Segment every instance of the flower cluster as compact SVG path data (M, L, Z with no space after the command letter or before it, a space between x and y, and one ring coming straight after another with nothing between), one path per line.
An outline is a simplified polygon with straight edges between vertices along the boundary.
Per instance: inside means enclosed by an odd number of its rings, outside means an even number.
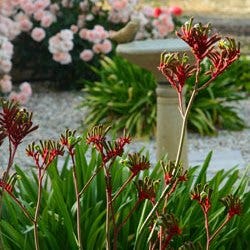
M148 200L150 200L153 205L155 203L156 195L156 188L159 182L158 180L153 180L148 177L146 177L142 180L138 180L138 181L139 182L135 183L138 193L138 197L139 201Z
M131 16L132 15L137 4L138 0L108 0L108 2L111 8L108 15L108 20L112 22L113 23L125 23L129 21Z
M150 165L150 163L148 159L144 156L142 156L138 153L133 153L135 154L129 154L128 157L128 163L130 170L135 177L139 172L144 170L149 169Z
M72 50L74 45L73 42L73 32L69 29L66 29L62 30L54 36L52 36L49 40L49 50L53 55L53 59L58 62L62 64L69 64L72 60L72 58L69 52L70 51Z
M90 49L84 49L80 54L80 58L84 61L89 61L93 59L94 54L107 54L111 52L112 48L112 44L110 40L108 39L109 33L105 30L103 26L99 25L95 25L93 29L88 29L84 28L79 31L79 35L82 40L85 40L93 44L92 48Z
M0 35L0 74L7 73L11 70L12 65L11 60L13 53L13 46L11 42L5 37Z
M240 215L242 212L243 206L242 201L236 196L232 195L228 195L222 199L221 200L226 207L227 211L228 219L230 219L236 215Z
M131 140L129 136L124 133L124 135L118 138L113 142L107 139L106 136L107 132L109 131L110 127L109 127L105 129L103 126L104 125L101 125L93 127L92 131L88 133L86 140L87 144L92 144L96 149L96 150L100 152L102 159L103 163L107 163L109 160L114 159L118 156L122 156L124 149L125 145L130 143Z
M37 168L41 170L41 169L46 170L53 160L58 156L62 156L64 153L63 147L59 142L51 140L46 140L44 141L40 141L40 145L34 142L28 145L27 149L26 147L26 152L28 156L33 158Z
M191 199L193 200L197 200L201 207L204 212L207 213L211 207L211 197L212 191L207 184L203 186L201 184L197 184L197 185L191 193Z
M195 91L197 92L205 88L219 75L223 72L235 61L239 58L240 52L239 44L237 45L234 39L226 37L224 40L216 33L211 33L211 24L203 25L200 23L193 25L193 20L192 18L182 26L181 31L176 33L178 37L179 37L189 45L192 51L195 61L194 65L190 64L186 55L180 56L179 53L167 53L163 52L161 56L160 64L158 68L166 78L173 88L175 88L179 96L180 107L182 106L180 97L187 79L196 73ZM201 86L199 86L199 74L201 70L201 63L206 58L209 60L211 64L210 70L204 73L210 77L209 80Z
M25 109L20 109L18 103L11 101L9 101L1 100L2 110L0 114L0 129L2 137L8 137L10 142L12 143L14 147L16 147L21 143L25 136L38 128L38 126L34 126L32 120L32 113L27 112Z
M165 38L168 34L174 30L174 26L173 16L181 14L181 9L176 7L162 7L140 6L138 0L109 0L104 5L104 1L98 1L86 0L74 1L66 0L62 1L40 0L2 0L0 3L0 34L14 43L17 48L15 52L19 58L14 61L15 65L23 66L22 59L26 62L28 58L23 59L18 55L22 53L24 47L28 49L31 45L35 50L34 53L40 53L43 55L35 56L32 52L32 66L39 68L44 60L48 60L49 56L48 50L52 54L51 59L55 62L65 65L69 65L69 70L73 62L78 62L76 72L83 72L74 77L74 73L72 78L89 76L84 71L85 62L97 65L97 61L102 54L108 54L112 51L114 47L109 39L109 35L121 28L128 22L135 19L140 22L140 27L135 39L156 38ZM74 35L69 35L67 39L61 37L66 30L71 31ZM59 73L55 78L60 79ZM27 50L27 57L29 57L29 50ZM56 64L51 63L56 68ZM0 70L4 66L0 65ZM65 82L67 80L62 76Z

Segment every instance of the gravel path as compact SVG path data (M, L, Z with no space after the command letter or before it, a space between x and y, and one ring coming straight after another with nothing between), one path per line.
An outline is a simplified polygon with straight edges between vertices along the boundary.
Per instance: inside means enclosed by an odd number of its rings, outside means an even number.
M16 163L21 166L29 166L33 162L25 156L25 149L28 144L35 140L36 141L42 139L59 139L60 134L64 132L66 128L76 129L81 133L81 122L86 114L86 110L83 108L77 108L83 97L82 93L78 92L56 92L41 88L36 90L28 104L26 106L28 110L33 111L33 118L34 124L39 124L39 129L32 134L28 135L17 151L15 162ZM208 152L211 150L218 151L228 149L240 151L245 165L250 164L250 148L249 144L250 138L250 97L246 100L241 101L236 105L239 107L240 113L247 123L248 127L242 131L237 132L227 131L220 131L218 136L214 137L202 137L197 134L190 133L188 134L189 148L189 152ZM145 146L153 160L155 159L155 141L135 141L131 146L133 150ZM5 167L7 162L8 156L6 153L7 146L5 143L0 149L0 166Z

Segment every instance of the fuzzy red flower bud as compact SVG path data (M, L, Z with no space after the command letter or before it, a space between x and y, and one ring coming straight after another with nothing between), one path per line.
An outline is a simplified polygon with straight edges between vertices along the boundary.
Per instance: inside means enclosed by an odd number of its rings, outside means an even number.
M241 200L237 197L233 195L229 195L221 199L221 200L226 207L227 208L227 212L229 219L230 219L236 215L240 215L242 212L242 204Z
M150 177L146 177L142 180L139 180L137 184L136 182L136 187L138 191L138 197L139 201L142 201L146 199L150 200L153 203L155 203L156 193L155 188L156 190L156 183L157 185L159 181L154 181L150 179L148 178Z
M141 171L148 169L150 167L150 163L146 157L145 156L141 156L139 153L135 153L133 154L129 154L128 157L129 158L128 163L131 166L129 167L134 176L135 176Z

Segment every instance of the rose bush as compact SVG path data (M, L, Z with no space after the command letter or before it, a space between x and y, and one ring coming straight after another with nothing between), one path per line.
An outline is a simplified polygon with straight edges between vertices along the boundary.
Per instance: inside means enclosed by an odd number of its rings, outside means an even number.
M140 26L135 39L156 38L163 38L169 35L175 28L175 17L181 14L182 10L177 7L159 7L155 8L150 6L140 5L138 0L111 0L107 1L79 0L75 1L65 0L61 1L45 0L4 0L0 2L0 34L6 42L0 48L4 51L5 57L0 59L0 67L5 69L5 73L9 73L12 67L11 60L12 58L14 66L22 71L29 70L32 74L27 76L22 73L18 80L42 80L47 79L55 81L62 87L68 88L77 86L77 82L80 78L91 79L96 79L95 75L91 70L89 66L99 66L99 58L103 55L112 55L115 45L110 41L109 36L122 27L131 20L139 20Z

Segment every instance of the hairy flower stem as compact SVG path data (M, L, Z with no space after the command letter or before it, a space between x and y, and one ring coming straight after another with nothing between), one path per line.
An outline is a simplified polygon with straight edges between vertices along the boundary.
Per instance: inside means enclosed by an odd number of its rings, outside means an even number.
M80 220L81 216L80 201L80 196L78 188L78 181L77 177L75 161L74 157L74 153L72 152L70 152L70 154L73 166L72 165L73 179L75 192L77 208L77 241L78 249L81 250L83 249L82 245L81 236L81 229Z
M79 193L79 197L81 197L81 196L85 191L91 183L96 175L100 172L103 167L103 163L102 165L98 167L91 177L89 179L82 189Z
M39 250L39 245L38 228L38 219L40 207L41 202L42 186L42 179L41 169L39 169L38 178L38 194L36 207L34 219L33 223L34 227L34 232L35 248L37 250Z
M210 248L210 236L209 227L208 214L202 206L202 210L204 215L205 222L204 220L205 225L206 235L207 240L206 245L206 250L209 250Z
M10 140L9 141L9 158L7 167L3 177L3 181L6 182L11 168L13 164L14 160L14 159L18 145L13 145L13 148L12 148Z
M227 216L223 223L220 225L210 238L209 241L211 244L211 241L215 238L225 225L229 222L231 218L228 216Z
M104 169L105 179L106 189L105 187L106 195L106 250L110 250L111 249L110 238L110 218L112 218L114 230L115 230L115 223L113 207L112 202L112 192L111 179L111 175L109 171L109 169L105 164L103 168Z
M177 167L179 165L184 142L186 127L188 119L189 114L194 100L197 93L196 87L192 92L187 108L185 113L183 119L182 125L180 138L179 143L179 145L175 162L175 166Z
M117 192L114 196L112 200L113 203L114 201L125 188L132 180L136 175L135 174L131 174L129 178L124 182L122 186Z
M166 195L163 208L162 211L163 215L166 211L166 207L167 207L168 200L170 196L175 190L179 181L178 179L176 180L175 181L172 186L168 193Z
M182 126L181 133L178 150L176 159L175 163L175 167L179 165L182 151L185 134L186 126L188 118L189 112L190 114L191 107L197 93L197 89L195 87L192 93L186 110L183 120ZM152 209L149 213L144 222L139 230L139 235L140 235L153 215L156 211L159 206L166 196L169 191L171 187L170 185L167 185L162 192L160 197L158 201L155 204Z

